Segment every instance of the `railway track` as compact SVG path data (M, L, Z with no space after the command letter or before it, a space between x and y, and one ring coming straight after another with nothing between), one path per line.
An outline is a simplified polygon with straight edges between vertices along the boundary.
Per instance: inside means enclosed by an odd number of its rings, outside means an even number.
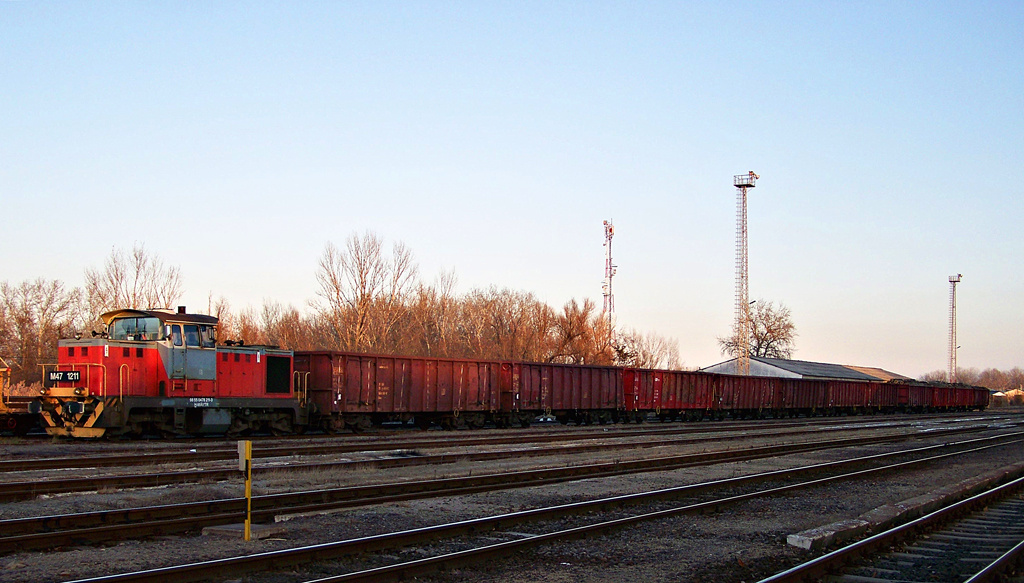
M518 445L569 442L650 436L721 433L740 431L773 431L785 427L817 428L821 430L844 428L868 428L886 425L892 427L971 422L997 423L1014 417L985 414L957 414L953 415L872 416L791 420L697 422L666 427L649 424L643 426L611 425L596 429L576 429L545 428L541 431L519 430L492 435L466 434L462 432L438 431L444 436L394 436L405 431L353 438L313 438L298 435L283 439L257 435L254 439L253 457L257 459L403 450L438 449L457 447L502 446L512 442ZM33 459L18 459L16 451L9 452L9 459L0 460L0 473L8 472L97 467L118 467L236 460L239 452L233 442L226 448L222 439L213 444L189 441L182 445L172 442L166 444L176 451L124 451L113 453L106 447L99 455L52 456ZM294 444L301 439L302 445Z
M581 479L604 477L781 456L789 454L895 441L891 436L746 449L732 452L717 452L657 458L630 462L584 465L565 468L352 487L257 496L252 501L254 522L271 522L275 516L332 510L341 508L419 499L459 495L549 484ZM245 502L243 498L67 515L15 519L0 521L0 552L30 549L185 532L209 526L237 523L244 514ZM1004 444L1024 442L1024 431L1005 435L979 438L957 443L936 445L836 462L847 465L908 455L919 455L944 449L997 447ZM804 473L829 468L831 463L804 467Z
M567 455L683 445L707 442L706 437L653 440L508 450L431 455L410 455L399 449L396 456L375 459L319 462L294 462L264 467L256 466L256 470L269 469L276 471L302 471L336 469L389 468L447 464L466 461L475 462L560 455ZM93 476L87 477L21 480L9 480L0 484L0 501L24 500L40 495L164 486L174 484L236 480L241 479L237 468L216 468ZM982 431L989 428L988 424L951 429L926 430L910 434L902 434L898 437L952 435ZM775 431L754 436L779 437L816 433L821 429L802 430L795 429L790 431ZM298 454L292 451L262 450L262 459ZM730 437L715 437L716 442L751 439L750 434L738 434ZM918 423L886 425L890 430ZM876 425L854 427L863 430L878 430ZM323 448L308 446L314 453L323 454ZM237 449L229 459L237 460ZM347 446L339 445L339 450L348 451ZM434 447L442 447L438 442L431 442ZM460 440L459 446L468 445ZM845 440L840 443L857 443ZM728 455L723 451L716 455ZM450 442L444 447L451 448Z
M594 536L633 526L643 522L690 513L710 512L742 501L777 495L830 483L862 479L878 473L897 471L914 465L942 462L959 455L969 455L992 444L964 451L950 452L859 470L850 470L866 463L881 461L907 452L889 453L665 489L542 508L343 541L137 572L80 580L76 583L118 583L155 581L181 583L215 577L235 577L247 573L278 569L378 551L391 551L408 547L422 549L432 541L457 537L474 537L464 550L318 579L316 583L371 582L405 580L442 569L471 564L506 556L528 548L585 537ZM570 527L544 531L544 522L570 516L577 522ZM659 505L631 515L622 509ZM920 452L952 447L945 444L914 450ZM579 518L590 513L605 513L597 518ZM806 478L823 472L833 472L829 476ZM681 506L677 500L689 500ZM525 529L520 525L535 525Z
M841 428L870 429L882 426L893 427L920 426L925 423L947 423L976 422L978 417L958 415L926 418L920 416L850 418L809 421L731 422L692 424L684 427L656 428L649 426L644 429L615 426L595 431L578 429L548 433L519 432L494 436L462 436L446 432L443 437L423 437L391 439L360 438L356 440L322 439L302 445L291 443L296 437L278 446L279 438L256 441L253 451L254 459L366 452L479 446L506 445L511 441L521 445L635 437L653 437L751 431L768 432L797 426L806 432L814 430L825 431ZM32 459L0 459L0 473L56 469L112 467L237 460L237 447L217 444L188 443L184 451L160 452L128 452L112 454L67 456ZM1001 418L985 417L985 423L998 422Z
M805 581L828 581L836 583L962 581L973 583L999 580L1024 566L1024 477L946 507L915 520L873 536L763 580L761 583L789 583ZM896 550L887 550L896 545Z

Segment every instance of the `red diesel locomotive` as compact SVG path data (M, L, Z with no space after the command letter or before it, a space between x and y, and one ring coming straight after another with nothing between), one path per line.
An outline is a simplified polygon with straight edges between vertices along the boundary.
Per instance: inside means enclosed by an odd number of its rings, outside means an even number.
M157 310L116 310L101 315L107 333L91 338L59 340L57 367L44 371L46 386L32 405L47 433L75 437L98 437L108 433L159 433L166 434L238 433L252 429L286 433L308 425L308 408L302 395L295 393L292 366L293 352L265 346L218 345L216 341L217 317L189 314L180 306L177 312Z
M379 355L332 351L288 351L266 346L217 345L215 317L188 314L180 307L177 313L159 310L118 310L102 315L107 333L88 339L60 340L57 367L45 372L49 385L31 405L49 434L93 438L108 434L161 433L167 435L267 431L275 433L301 432L308 428L330 431L360 430L389 421L412 422L423 428L436 424L446 428L527 425L541 414L577 424L641 421L654 414L664 421L682 420L906 412L982 410L988 405L990 391L980 387L912 382L898 383L757 377L619 367Z

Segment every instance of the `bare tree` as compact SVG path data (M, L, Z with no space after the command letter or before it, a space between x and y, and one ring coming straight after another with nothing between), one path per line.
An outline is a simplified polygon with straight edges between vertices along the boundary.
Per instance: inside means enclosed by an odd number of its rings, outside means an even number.
M492 287L486 290L475 290L463 298L459 320L460 336L464 349L464 356L480 355L484 358L495 358L539 361L547 359L550 353L551 337L555 317L551 308L536 298L532 293Z
M374 302L371 331L373 336L373 344L375 348L393 347L401 342L399 331L399 324L407 316L409 301L418 284L418 268L410 249L400 242L393 243L390 259L386 261L384 286L379 296Z
M611 349L604 340L601 322L603 318L595 310L595 304L591 299L585 299L581 305L574 299L566 303L555 321L555 347L548 360L554 362L560 362L580 364L610 364L612 360Z
M956 382L962 384L966 384L984 387L994 389L1004 388L1006 383L1011 382L1008 375L996 369L987 369L981 372L976 368L958 368ZM926 382L949 382L948 370L943 369L928 372L920 376L918 380Z
M408 331L408 351L427 356L453 356L458 328L458 302L454 295L454 287L457 280L454 272L441 272L432 285L419 285L411 301L410 312L413 328Z
M645 333L630 328L617 336L615 343L616 365L643 368L668 369L677 370L682 368L679 352L678 343L675 339L667 338L651 332Z
M957 368L956 375L956 382L958 383L972 385L980 385L981 378L981 374L977 368L970 367L972 368Z
M751 313L750 356L785 359L790 359L795 351L796 330L789 308L780 303L777 308L773 302L760 299L753 303ZM734 330L730 337L719 337L718 340L722 353L735 355L738 349L741 331Z
M988 388L1001 390L1015 388L1011 384L1010 373L993 368L982 370L977 379L977 385Z
M76 320L80 312L81 290L77 288L66 290L62 281L41 279L26 281L17 286L4 282L0 286L0 313L3 317L3 322L0 326L0 352L14 368L13 382L31 382L39 378L40 372L39 365L55 361L57 340L76 333L81 323Z
M85 288L88 307L94 319L107 310L121 308L145 309L160 307L172 307L183 292L180 268L165 266L162 260L148 252L143 244L136 244L129 254L114 247L102 270L87 268L85 272Z
M945 382L948 380L948 376L947 371L943 370L937 370L926 373L919 378L920 381L927 382Z
M347 239L344 252L328 242L320 260L317 278L320 288L317 293L321 300L313 304L314 309L331 330L337 347L345 349L384 349L396 342L394 334L398 324L405 314L408 299L415 288L418 269L408 248L400 243L394 244L390 258L382 252L382 240L375 234L367 232L363 236L353 235Z
M312 333L309 321L293 306L284 306L278 303L265 300L263 306L261 314L262 335L260 343L296 350L311 350L318 347L316 336Z
M226 298L221 296L215 301L211 292L209 296L207 313L212 316L218 318L218 340L221 341L237 338L235 317L230 308L230 304Z

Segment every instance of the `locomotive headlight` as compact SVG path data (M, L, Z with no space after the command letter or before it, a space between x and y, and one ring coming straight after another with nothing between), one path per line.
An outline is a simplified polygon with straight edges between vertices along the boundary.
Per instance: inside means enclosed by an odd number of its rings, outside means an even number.
M84 389L80 387L74 389L74 393L76 396L80 396L83 395L84 391Z
M45 396L48 392L48 389L44 388L40 388L42 389L39 389L39 393L41 396Z

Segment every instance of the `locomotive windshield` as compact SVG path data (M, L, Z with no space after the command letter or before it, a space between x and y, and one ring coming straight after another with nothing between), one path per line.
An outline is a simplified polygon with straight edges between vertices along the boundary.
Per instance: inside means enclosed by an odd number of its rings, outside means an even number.
M161 329L161 324L159 319L154 317L133 317L129 318L121 318L113 320L108 327L108 334L110 339L115 340L150 340L154 341L160 339Z
M214 328L212 326L198 325L184 325L184 329L185 345L191 347L197 347L201 346L205 348L211 348L215 347L216 343Z
M176 324L170 327L171 329L170 337L174 346L179 346L213 348L216 346L216 338L214 326L185 324L184 326Z

